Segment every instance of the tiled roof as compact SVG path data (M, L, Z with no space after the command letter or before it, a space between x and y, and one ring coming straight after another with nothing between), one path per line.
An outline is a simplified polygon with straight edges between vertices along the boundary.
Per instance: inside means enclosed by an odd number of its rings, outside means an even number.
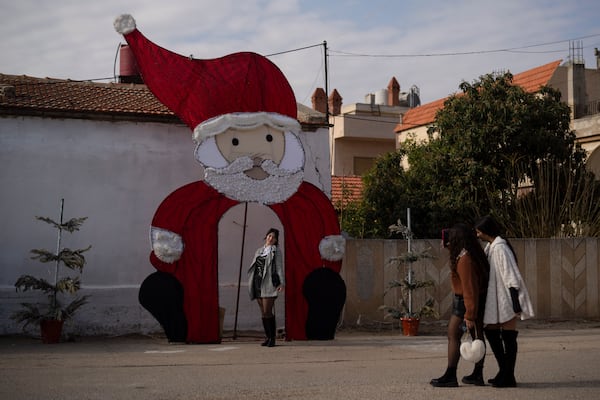
M395 132L399 132L432 123L438 110L442 109L446 98L442 98L426 104L408 110L402 117L402 123L396 126Z
M562 60L559 60L552 62L524 72L514 75L512 84L520 86L527 92L537 92L542 86L547 85Z
M332 176L331 180L332 190L332 204L337 208L341 205L345 205L353 201L360 201L362 197L363 184L361 176Z
M540 66L513 76L513 84L520 86L527 92L536 92L543 86L548 84L553 75L560 64L562 60L559 60ZM394 130L397 133L432 123L438 110L442 109L447 98L442 98L418 107L411 109L405 113L402 119L402 123L397 125Z
M96 83L46 78L38 78L21 75L17 76L0 74L0 114L48 114L52 115L67 114L80 117L84 115L89 116L100 115L149 117L170 120L177 120L174 114L155 98L145 85L110 83Z
M40 78L21 75L20 76L0 74L0 115L35 115L70 118L99 118L122 119L137 119L148 121L181 122L178 117L158 101L145 84L115 83L98 83L48 78ZM303 124L308 125L321 126L326 123L325 115L298 103L298 120Z

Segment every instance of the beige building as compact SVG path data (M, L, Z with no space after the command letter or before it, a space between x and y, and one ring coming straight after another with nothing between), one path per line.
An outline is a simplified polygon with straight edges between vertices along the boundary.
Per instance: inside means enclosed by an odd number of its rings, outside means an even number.
M322 88L317 89L312 97L313 109L329 115L330 129L330 156L332 165L331 170L333 176L358 176L364 174L373 164L376 157L395 150L394 126L398 123L401 114L407 112L411 107L419 104L418 89L413 87L408 93L402 93L396 78L392 78L386 88L365 96L365 103L355 103L342 106L342 98L336 90L327 98Z

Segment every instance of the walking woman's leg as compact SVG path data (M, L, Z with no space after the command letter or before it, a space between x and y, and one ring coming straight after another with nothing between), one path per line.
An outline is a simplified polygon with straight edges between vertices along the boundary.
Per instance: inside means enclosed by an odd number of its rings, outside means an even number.
M275 297L267 297L263 298L258 298L257 301L261 310L261 314L266 338L264 342L260 346L274 347L276 339L276 324L274 312L273 313L274 307Z
M460 341L462 334L461 324L463 319L455 315L452 315L449 320L447 333L448 339L448 353L447 368L444 374L440 377L431 380L430 385L437 387L457 387L458 385L456 374L458 364L460 357Z
M462 382L466 384L472 384L478 386L484 386L483 369L484 366L485 354L484 357L474 365L473 372L469 375L463 377ZM471 332L471 336L473 340L477 339L481 339L485 342L483 331L483 323L482 318L478 318L475 322L475 330Z

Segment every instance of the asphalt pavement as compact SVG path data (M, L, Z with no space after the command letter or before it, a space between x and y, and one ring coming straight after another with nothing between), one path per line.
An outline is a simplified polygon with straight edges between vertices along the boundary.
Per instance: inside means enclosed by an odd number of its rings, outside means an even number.
M544 324L520 329L518 358L516 372L518 388L476 387L462 384L457 388L435 388L429 385L430 379L441 375L445 370L447 341L443 333L435 332L413 337L402 336L398 331L363 332L354 330L342 330L330 341L279 341L274 348L261 347L259 334L225 338L221 344L202 345L170 344L161 336L82 337L74 341L43 345L39 339L15 336L0 337L0 399L13 400L28 399L128 399L261 399L345 399L461 399L520 399L535 400L600 399L600 323L582 324ZM485 378L493 377L498 372L492 353L486 355ZM459 365L459 378L470 373L473 364L462 359Z

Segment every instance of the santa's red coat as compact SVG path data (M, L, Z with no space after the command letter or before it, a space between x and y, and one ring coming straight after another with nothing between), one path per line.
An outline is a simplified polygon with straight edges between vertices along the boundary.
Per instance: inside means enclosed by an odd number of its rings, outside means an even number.
M152 226L174 232L181 236L185 247L180 259L173 263L166 263L158 259L152 251L150 261L156 269L173 274L182 284L184 291L184 310L188 324L187 341L193 343L210 343L219 342L218 244L218 224L224 213L239 202L225 197L201 180L182 187L173 192L161 203L152 221ZM286 288L285 292L286 336L288 340L306 340L305 326L308 308L302 293L302 286L307 275L316 268L326 266L337 272L341 270L341 261L332 262L322 259L319 250L319 243L326 235L340 235L338 219L330 200L320 189L309 183L303 182L296 193L283 203L268 205L277 215L284 229L285 241L285 262Z

